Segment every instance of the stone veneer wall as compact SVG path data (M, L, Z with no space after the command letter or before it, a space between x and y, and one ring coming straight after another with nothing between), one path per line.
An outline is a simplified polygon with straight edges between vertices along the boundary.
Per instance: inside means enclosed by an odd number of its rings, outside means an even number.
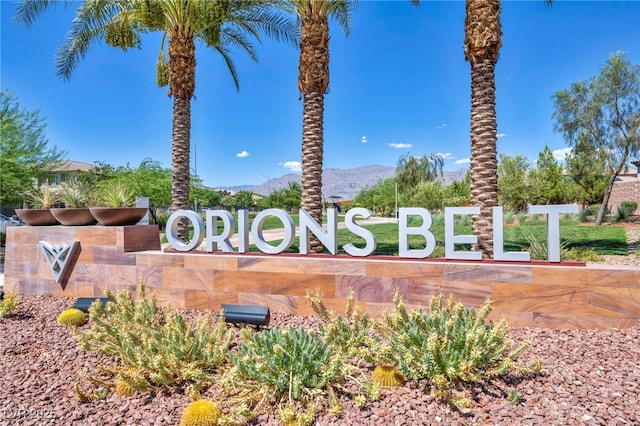
M615 268L557 264L470 262L320 256L161 252L156 226L104 227L15 227L8 230L5 285L7 291L68 297L102 297L105 285L114 291L135 288L141 279L156 293L159 301L181 307L218 310L220 303L268 305L273 312L313 315L305 300L307 290L319 290L330 307L342 312L349 290L353 289L363 308L375 316L391 308L394 289L399 291L408 306L428 306L429 298L438 293L450 294L468 306L480 306L489 297L493 302L492 318L504 316L515 326L562 328L599 328L640 326L640 267ZM54 244L81 242L81 250L74 269L64 290L55 281L38 244L39 239Z
M620 181L614 183L608 205L611 210L612 214L615 214L619 205L624 201L635 201L639 204L634 214L640 214L640 179L634 179L636 180Z

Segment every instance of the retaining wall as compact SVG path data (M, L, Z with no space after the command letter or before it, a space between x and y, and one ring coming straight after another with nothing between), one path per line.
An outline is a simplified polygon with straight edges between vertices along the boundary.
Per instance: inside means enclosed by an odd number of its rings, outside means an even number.
M5 289L12 292L70 297L102 297L105 285L115 292L125 288L134 290L141 279L156 293L159 301L180 307L217 310L222 303L268 305L271 311L305 315L314 315L304 299L307 291L319 290L327 304L342 313L349 290L353 289L363 308L375 316L391 309L394 289L398 290L408 306L427 306L431 297L439 293L450 294L468 306L481 306L489 297L493 302L492 318L507 317L513 326L561 328L622 328L640 325L640 267L589 266L574 264L470 262L367 257L276 255L161 251L157 226L90 227L48 227L12 227L8 232L5 265ZM37 242L41 239L52 245L81 243L77 259L64 287L55 281L47 261Z

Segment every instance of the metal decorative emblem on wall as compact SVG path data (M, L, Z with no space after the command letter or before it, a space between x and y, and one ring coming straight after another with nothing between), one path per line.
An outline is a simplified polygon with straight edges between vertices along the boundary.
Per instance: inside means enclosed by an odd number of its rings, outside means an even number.
M71 244L64 244L52 245L45 241L40 240L38 243L41 248L46 260L49 265L54 277L56 283L60 284L64 290L74 267L80 251L80 242L78 241Z

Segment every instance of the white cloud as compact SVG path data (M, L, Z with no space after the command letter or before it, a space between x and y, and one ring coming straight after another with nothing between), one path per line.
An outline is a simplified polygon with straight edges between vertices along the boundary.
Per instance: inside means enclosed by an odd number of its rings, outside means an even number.
M563 148L559 149L553 150L553 157L558 161L564 161L566 156L570 153L572 149L570 148Z
M450 153L436 153L436 155L440 156L444 159L449 159L453 158L453 155Z
M447 124L445 123L443 123L436 126L437 129L441 129L447 127Z
M497 138L502 138L506 136L507 135L503 133L499 133L495 136L497 136Z
M468 157L469 158L460 159L455 161L455 164L465 164L470 163L470 158Z
M388 146L399 149L410 148L412 147L412 144L406 143L388 143Z
M367 138L366 136L362 136L361 141L361 143L365 144L366 142L367 144Z
M244 158L249 156L250 155L246 150L236 154L236 157L240 158Z
M280 164L285 168L288 169L291 171L301 171L301 163L297 161L287 161L283 163Z

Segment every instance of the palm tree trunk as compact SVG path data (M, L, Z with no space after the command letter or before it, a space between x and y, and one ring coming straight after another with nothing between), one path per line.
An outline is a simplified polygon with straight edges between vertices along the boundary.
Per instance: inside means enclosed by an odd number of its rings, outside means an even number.
M190 177L190 145L191 113L190 102L195 90L195 45L193 39L178 32L170 37L168 49L169 53L169 78L170 94L173 98L172 160L172 210L188 209L189 205ZM188 224L186 220L181 220L178 225L178 237L184 241L188 241Z
M172 210L187 209L189 206L189 201L190 177L189 173L190 159L190 100L182 97L174 97L173 102L173 127L172 138L173 142L172 151Z
M484 257L493 257L493 232L492 207L497 205L498 194L497 157L496 153L497 131L497 125L495 105L495 61L489 58L484 58L472 66L471 77L472 98L471 103L471 179L472 205L481 207L481 214L473 218L472 227L474 234L478 236L478 247L482 252Z
M302 150L302 206L317 223L322 224L322 189L324 100L329 81L329 29L327 16L321 13L316 13L303 18L301 22L298 87L303 97L303 127ZM322 252L322 245L320 241L315 235L311 235L309 242L311 252L318 253Z
M323 157L323 128L324 106L324 92L313 92L303 96L303 127L302 150L302 208L308 212L317 223L322 223L322 179ZM322 252L322 244L313 234L310 239L310 252Z

